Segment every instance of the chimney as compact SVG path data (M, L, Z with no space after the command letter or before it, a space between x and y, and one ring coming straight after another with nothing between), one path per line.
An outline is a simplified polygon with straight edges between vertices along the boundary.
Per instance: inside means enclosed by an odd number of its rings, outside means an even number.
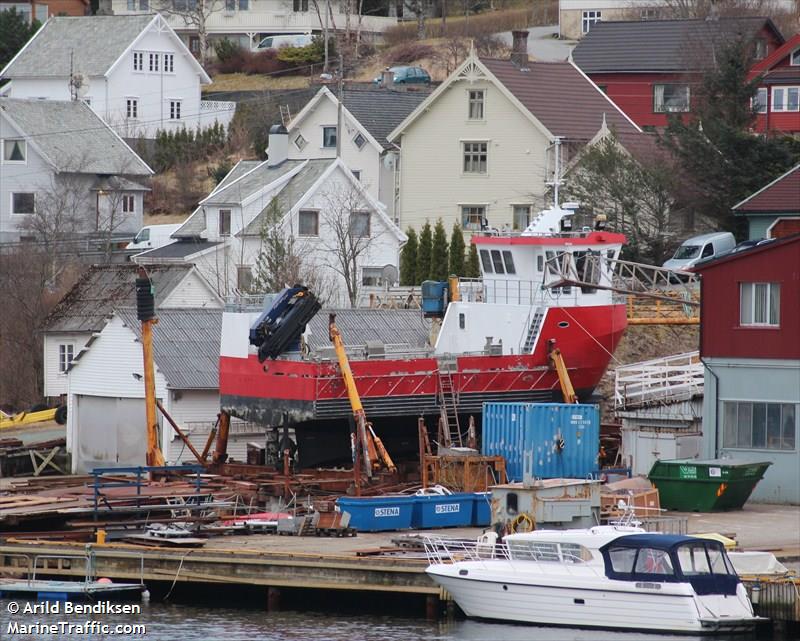
M283 125L274 125L270 127L268 142L268 154L267 167L273 167L278 166L288 159L288 133L286 129Z
M99 0L98 6L97 15L114 15L112 7L112 0Z
M511 62L520 69L524 69L528 68L529 61L527 49L527 43L529 32L526 30L514 30L512 33L513 42L512 43L512 50L510 58Z
M390 89L394 87L394 74L388 67L382 72L381 81L381 85L382 87Z

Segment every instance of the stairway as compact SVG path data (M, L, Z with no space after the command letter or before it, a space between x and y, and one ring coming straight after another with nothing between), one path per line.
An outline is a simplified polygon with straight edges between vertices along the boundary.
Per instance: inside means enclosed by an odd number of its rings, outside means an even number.
M449 368L442 368L440 364L438 375L439 387L439 399L441 426L442 433L439 445L444 447L457 446L463 446L457 408L458 404L457 399L457 394L454 388L452 373Z
M540 307L536 309L530 324L521 352L523 354L530 354L535 346L544 317L546 311Z

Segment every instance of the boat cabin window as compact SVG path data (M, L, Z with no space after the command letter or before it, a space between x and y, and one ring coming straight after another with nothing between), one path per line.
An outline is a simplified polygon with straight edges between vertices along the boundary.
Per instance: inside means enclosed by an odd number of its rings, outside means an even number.
M544 258L542 255L538 255L537 258L537 271L539 272L543 272Z
M491 250L492 265L493 265L495 274L504 274L505 272L501 255L501 252L498 250Z
M636 574L654 574L673 575L674 571L671 560L667 551L650 548L641 548L638 553L635 569Z
M637 550L633 548L613 548L609 550L609 556L613 570L618 573L624 573L628 574L632 573L635 563Z
M506 274L515 274L515 268L512 255L510 251L503 251L502 253Z
M721 550L712 548L707 549L704 544L689 544L678 547L677 556L681 571L686 576L717 574L735 574L730 562Z
M488 250L480 250L480 255L483 269L484 273L490 274L493 273L492 262Z
M527 540L508 539L508 546L511 558L515 560L530 560L544 562L579 563L591 560L592 556L588 549L576 543L561 543Z

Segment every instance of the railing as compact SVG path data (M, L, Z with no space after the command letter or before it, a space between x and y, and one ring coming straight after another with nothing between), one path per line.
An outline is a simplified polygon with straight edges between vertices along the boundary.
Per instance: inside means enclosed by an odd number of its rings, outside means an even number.
M704 368L699 356L699 352L694 351L658 359L649 360L617 368L615 375L615 409L621 409L671 401L686 400L703 393L703 385Z
M232 115L236 109L237 103L232 101L200 100L200 108L201 112L230 112Z

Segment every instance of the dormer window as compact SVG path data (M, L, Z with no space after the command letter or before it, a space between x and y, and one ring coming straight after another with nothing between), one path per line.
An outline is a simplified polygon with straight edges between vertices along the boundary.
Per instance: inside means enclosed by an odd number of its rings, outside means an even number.
M800 48L798 48L793 51L790 56L790 65L795 66L800 66Z
M219 212L219 236L230 236L231 230L231 209L220 209Z

